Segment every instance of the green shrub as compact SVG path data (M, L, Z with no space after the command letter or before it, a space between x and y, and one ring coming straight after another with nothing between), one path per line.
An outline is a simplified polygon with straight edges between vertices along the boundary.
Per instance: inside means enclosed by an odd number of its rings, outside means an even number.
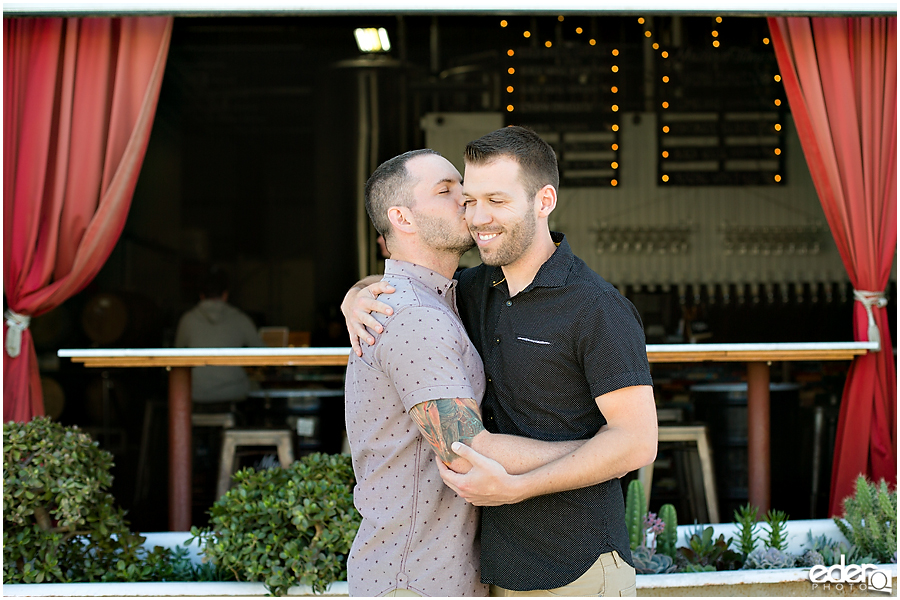
M860 555L872 557L880 563L888 563L896 560L897 544L897 496L896 489L890 490L885 480L881 479L877 485L868 480L861 474L856 481L855 495L845 498L843 502L844 519L834 518L835 523L850 543Z
M361 519L353 504L354 477L349 456L342 455L312 454L302 458L286 468L277 467L263 470L244 469L234 475L232 488L215 503L210 511L210 528L192 528L191 544L196 538L206 558L215 565L217 572L229 579L241 581L262 581L271 594L283 596L292 585L305 584L311 586L314 592L321 593L332 582L346 579L346 560Z
M27 423L10 422L3 425L3 583L194 580L202 576L191 564L186 551L174 552L158 547L150 552L141 545L145 539L129 530L123 511L115 506L113 497L107 492L113 479L109 471L113 464L113 457L77 428L64 426L40 416Z

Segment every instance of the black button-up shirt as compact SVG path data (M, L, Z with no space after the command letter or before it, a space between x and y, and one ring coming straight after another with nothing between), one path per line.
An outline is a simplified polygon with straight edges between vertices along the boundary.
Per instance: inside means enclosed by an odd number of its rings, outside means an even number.
M511 298L501 268L483 265L458 272L459 311L470 337L484 360L487 389L482 406L485 426L489 431L551 441L589 439L607 422L597 407L595 398L611 391L635 385L652 385L642 324L634 306L572 252L563 235L553 233L558 249L541 267L530 285ZM582 576L601 554L615 549L627 562L632 563L620 482L616 479L586 488L536 497L519 503L482 509L482 581L513 590L551 589L565 585Z

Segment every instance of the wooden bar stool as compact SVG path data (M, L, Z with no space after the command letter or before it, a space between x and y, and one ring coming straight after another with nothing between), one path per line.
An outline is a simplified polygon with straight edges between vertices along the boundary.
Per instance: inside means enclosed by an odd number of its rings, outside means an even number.
M234 468L236 449L241 446L276 446L279 461L282 467L287 467L294 461L291 430L275 430L263 429L251 430L230 429L223 431L223 436L216 499L225 494L229 489Z
M658 427L658 442L692 442L696 445L700 463L707 512L711 523L719 523L719 516L711 448L708 437L708 428L704 425L667 425ZM638 470L638 477L646 491L647 504L649 505L653 474L653 463Z

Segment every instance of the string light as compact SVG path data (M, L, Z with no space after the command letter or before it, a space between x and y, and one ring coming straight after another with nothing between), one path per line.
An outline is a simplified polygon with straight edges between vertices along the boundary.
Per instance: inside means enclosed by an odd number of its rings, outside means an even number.
M617 162L612 162L611 164L611 168L616 169L618 169L618 165L619 166Z
M594 39L590 39L589 42L590 45L592 46L596 45L596 40Z
M662 78L662 82L664 83L668 83L669 81L669 77L667 76L663 76Z
M639 17L638 19L638 23L640 24L644 24L645 23L645 19L643 17Z
M610 183L611 185L611 186L615 187L619 184L618 183L616 179L612 179Z
M669 156L669 152L667 151L663 151L662 153L662 157L664 158L668 158Z
M611 108L613 112L618 112L619 108L618 105L613 104Z
M777 122L774 127L775 130L777 131L781 131L782 127L781 124L777 124Z
M511 75L515 73L515 69L512 67L511 66L508 70L508 73Z
M661 105L663 109L667 109L669 107L669 103L667 101L663 101Z
M666 57L667 59L669 55L667 51L663 51L661 54L661 57L665 59Z
M663 133L669 133L670 129L668 125L664 125L662 129Z
M515 53L513 49L509 49L507 52L507 55L511 57L514 56Z
M652 33L648 30L644 32L645 37L650 38L652 35Z
M718 40L714 40L712 43L713 47L719 48L718 47L720 46L720 42Z
M576 34L580 34L579 35L583 33L583 29L581 27L577 27L575 31L576 31Z
M774 102L775 106L780 106L781 104L781 100L779 99L775 99Z
M614 56L618 56L619 54L619 50L617 49L613 49L612 51L612 55Z
M712 37L717 38L718 36L718 32L717 30L713 30L711 33Z
M563 22L564 21L564 17L565 16L561 15L557 17L559 22Z
M619 126L617 124L613 124L611 128L612 130L612 131L616 132L619 130Z
M514 107L512 104L508 104L506 108L508 112L512 112L514 111Z
M775 148L774 151L775 155L780 156L782 152L780 148Z
M526 38L530 38L531 34L529 30L528 32L527 30L523 32L523 36Z
M618 90L617 86L612 86L611 88L611 92L615 94L616 92L617 94Z
M765 45L769 45L770 43L770 39L766 37L767 38L763 38L763 44Z
M510 85L510 86L507 87L506 90L508 93L512 93L514 91L514 87Z
M507 27L508 23L506 20L501 20L500 22L500 26L504 28Z
M662 179L663 182L667 182L669 181L669 177L667 174L663 174L661 179Z
M716 17L716 19L715 19L717 23L722 23L722 17Z
M617 65L613 65L611 68L612 72L617 73L619 69Z
M612 144L611 148L613 151L617 151L619 147L618 144L614 143L615 144Z
M550 48L552 46L552 42L548 40L548 41L545 42L545 47Z
M774 180L777 182L780 182L782 178L779 174L777 174L774 176Z
M654 42L652 46L654 50L658 50L659 48L659 44L655 42Z

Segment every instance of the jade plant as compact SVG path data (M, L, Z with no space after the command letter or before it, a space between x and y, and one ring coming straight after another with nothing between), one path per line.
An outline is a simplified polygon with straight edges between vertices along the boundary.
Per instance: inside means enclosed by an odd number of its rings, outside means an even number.
M896 488L891 490L883 478L876 484L867 480L862 474L855 482L855 494L844 499L843 504L844 514L843 518L833 518L836 525L861 556L874 558L875 562L882 563L897 562L897 497Z
M113 496L107 491L114 480L109 471L113 465L113 456L102 449L86 434L74 427L65 427L43 416L26 423L8 422L3 425L3 583L147 581L182 581L208 578L208 571L193 567L185 549L173 551L159 547L149 550L142 545L146 538L130 531L122 510L116 507Z
M322 593L331 582L347 579L346 560L361 519L353 503L354 476L349 456L315 453L303 457L286 468L276 467L262 470L244 469L234 474L232 488L215 502L210 511L210 527L202 529L193 527L187 545L197 541L205 557L225 579L263 582L272 595L284 595L292 585L308 585L317 593Z

